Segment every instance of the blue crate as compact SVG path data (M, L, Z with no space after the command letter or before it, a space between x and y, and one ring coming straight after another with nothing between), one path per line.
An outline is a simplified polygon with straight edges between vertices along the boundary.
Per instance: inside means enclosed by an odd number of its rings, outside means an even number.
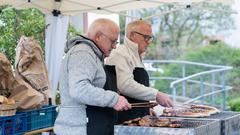
M13 134L17 135L20 134L18 135L22 134L27 131L27 113L17 113L15 117L16 118L15 121L15 133Z
M25 111L27 114L27 130L30 131L39 129L48 127L52 127L54 124L56 117L57 113L56 110L56 106L43 106L42 108L38 109L31 110L27 111Z
M27 114L25 113L19 113L13 116L0 117L0 135L18 135L22 134L27 131Z
M0 125L1 135L12 134L14 134L14 127L15 129L14 123L15 117L14 116L10 116L8 117L0 117Z

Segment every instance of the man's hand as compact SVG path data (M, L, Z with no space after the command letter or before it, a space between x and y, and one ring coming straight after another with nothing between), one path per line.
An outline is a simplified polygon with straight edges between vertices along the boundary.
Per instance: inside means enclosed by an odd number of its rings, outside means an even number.
M131 105L127 100L125 97L121 96L119 96L119 98L117 102L114 106L113 108L117 111L121 111L131 109Z
M169 97L167 94L160 92L158 92L156 97L156 101L161 105L165 107L172 107L173 106L173 102Z

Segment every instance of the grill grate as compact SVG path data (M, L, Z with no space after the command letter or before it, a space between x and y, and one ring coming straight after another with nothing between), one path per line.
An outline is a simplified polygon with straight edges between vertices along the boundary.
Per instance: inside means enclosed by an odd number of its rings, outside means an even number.
M220 120L221 122L221 135L240 135L240 113L228 111L222 111L222 112L212 115L208 117L194 118L188 118L186 119L199 120ZM175 116L174 118L176 118Z
M220 120L221 122L221 135L240 135L240 113L228 111L225 111L221 112L217 114L215 114L211 116L204 118L202 119L211 120L209 119L216 120Z
M192 119L176 118L171 119L176 122L173 123L177 123L181 124L181 127L179 128L159 127L149 127L131 126L121 125L117 125L114 127L114 131L115 135L145 135L149 134L154 135L196 135L220 135L220 121L216 120L196 120Z
M209 119L224 119L232 117L236 115L239 115L239 113L231 112L221 112L216 114L215 114L208 117L206 118Z
M177 123L181 124L181 128L156 127L148 127L130 126L116 125L114 129L114 131L115 135L151 135L182 135L240 135L240 113L232 112L228 111L224 111L217 114L212 115L208 117L198 118L191 118L171 117L162 117L165 118L170 118Z
M176 122L182 125L181 126L180 128L195 128L199 127L203 125L205 125L211 121L204 121L190 120L184 120Z

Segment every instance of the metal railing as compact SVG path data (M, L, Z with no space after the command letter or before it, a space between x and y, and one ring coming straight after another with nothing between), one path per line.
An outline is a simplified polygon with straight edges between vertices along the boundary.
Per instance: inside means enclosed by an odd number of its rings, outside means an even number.
M163 71L167 68L169 64L174 64L180 71L180 73L176 76L168 76L160 77L165 74L161 72L160 76L153 76L155 75L150 74L150 80L156 81L157 80L169 80L170 84L169 89L171 90L173 101L176 101L176 97L181 95L183 97L189 97L189 99L183 103L189 103L197 101L202 101L200 102L208 103L207 102L212 105L216 105L216 100L221 100L221 109L224 110L226 109L226 97L227 91L232 89L233 88L227 85L227 81L225 75L228 71L232 69L232 67L219 65L215 65L193 62L186 61L166 60L144 60L144 64L149 64L157 66L160 66L165 67L160 71L164 70ZM198 69L196 73L188 73L189 68L190 69ZM217 97L216 99L216 95L218 95L221 94L221 98ZM147 66L146 69L148 69ZM147 71L150 72L152 71Z

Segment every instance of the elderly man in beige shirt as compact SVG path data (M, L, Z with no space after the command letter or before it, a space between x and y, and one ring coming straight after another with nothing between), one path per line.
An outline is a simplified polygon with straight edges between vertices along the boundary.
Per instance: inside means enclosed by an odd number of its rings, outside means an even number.
M152 29L150 24L141 20L137 20L139 21L134 21L128 24L126 30L126 36L124 40L124 44L119 46L114 50L112 52L108 58L106 58L105 63L107 65L114 65L116 69L117 83L117 87L121 94L125 96L128 100L131 103L144 102L152 100L156 100L160 105L167 107L171 107L173 103L171 99L169 98L167 94L163 93L158 90L154 88L149 87L149 77L145 69L144 65L142 61L142 56L145 51L152 40ZM149 114L149 108L134 108L127 111L119 112L118 121L120 123L126 120L144 116Z

